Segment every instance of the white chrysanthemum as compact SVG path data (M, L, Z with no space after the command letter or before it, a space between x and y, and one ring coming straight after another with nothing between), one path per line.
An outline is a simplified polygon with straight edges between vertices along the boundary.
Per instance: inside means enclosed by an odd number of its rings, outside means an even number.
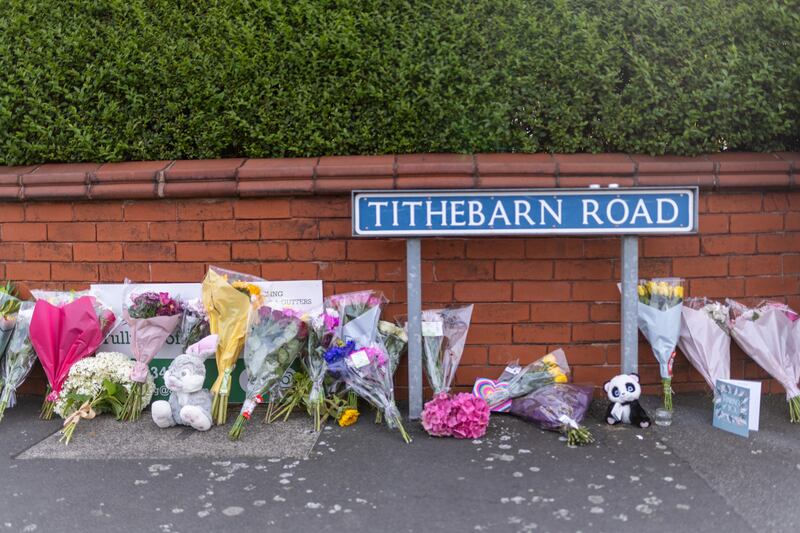
M66 399L70 393L89 396L94 396L102 392L104 379L123 386L129 391L133 383L129 377L134 366L134 361L124 354L115 352L101 352L95 356L82 359L74 364L70 370L54 409L57 414L63 417L70 413L63 413L67 405ZM155 390L154 381L149 372L143 388L143 405L148 405Z

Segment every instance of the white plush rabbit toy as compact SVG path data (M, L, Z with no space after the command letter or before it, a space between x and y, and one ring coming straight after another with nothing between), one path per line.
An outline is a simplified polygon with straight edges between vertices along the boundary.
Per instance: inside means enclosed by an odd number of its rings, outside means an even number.
M199 431L207 431L212 425L211 409L212 401L210 392L203 388L206 373L204 362L205 357L215 352L218 340L217 335L211 335L186 348L186 353L175 358L168 368L164 375L165 385L172 391L168 401L159 400L152 403L151 412L153 420L158 427L165 428L177 425L187 425Z

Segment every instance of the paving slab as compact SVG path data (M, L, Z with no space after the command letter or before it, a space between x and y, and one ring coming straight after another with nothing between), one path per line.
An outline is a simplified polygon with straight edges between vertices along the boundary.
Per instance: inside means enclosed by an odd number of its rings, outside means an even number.
M156 427L146 411L138 421L130 423L117 422L112 416L102 415L92 420L82 420L78 425L69 446L60 441L60 432L54 433L18 455L18 459L163 459L216 458L222 456L255 457L304 458L308 456L318 435L311 427L307 418L296 417L284 422L273 424L263 424L260 420L252 419L239 441L229 441L228 434L232 420L225 426L215 426L206 432L199 432L185 426L179 426L163 429Z

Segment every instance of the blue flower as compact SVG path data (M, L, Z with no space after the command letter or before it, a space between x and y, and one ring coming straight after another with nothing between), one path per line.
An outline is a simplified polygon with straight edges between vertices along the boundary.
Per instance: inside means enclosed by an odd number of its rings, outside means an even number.
M354 341L348 341L346 344L342 345L337 344L331 347L325 352L324 357L326 361L329 365L341 360L352 353L355 349L355 345Z

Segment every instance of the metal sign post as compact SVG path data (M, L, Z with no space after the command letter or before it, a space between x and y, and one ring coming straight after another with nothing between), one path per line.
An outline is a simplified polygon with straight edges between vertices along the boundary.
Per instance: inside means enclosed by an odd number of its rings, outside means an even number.
M406 243L407 280L408 346L408 376L409 398L409 419L420 419L423 405L422 372L422 338L421 309L422 298L421 283L421 244L420 239L408 239Z
M621 365L624 372L635 372L638 365L638 293L638 235L692 234L697 232L698 187L650 188L602 188L583 189L398 191L353 191L353 237L407 238L407 280L409 379L409 414L412 419L420 418L423 403L422 383L421 262L420 238L428 237L509 236L541 235L582 236L620 235L622 242L622 268Z
M621 365L623 373L634 373L638 371L638 320L637 316L638 296L637 290L638 284L638 236L623 236L622 241L622 257L621 282L622 286L621 297L622 312L621 321Z

